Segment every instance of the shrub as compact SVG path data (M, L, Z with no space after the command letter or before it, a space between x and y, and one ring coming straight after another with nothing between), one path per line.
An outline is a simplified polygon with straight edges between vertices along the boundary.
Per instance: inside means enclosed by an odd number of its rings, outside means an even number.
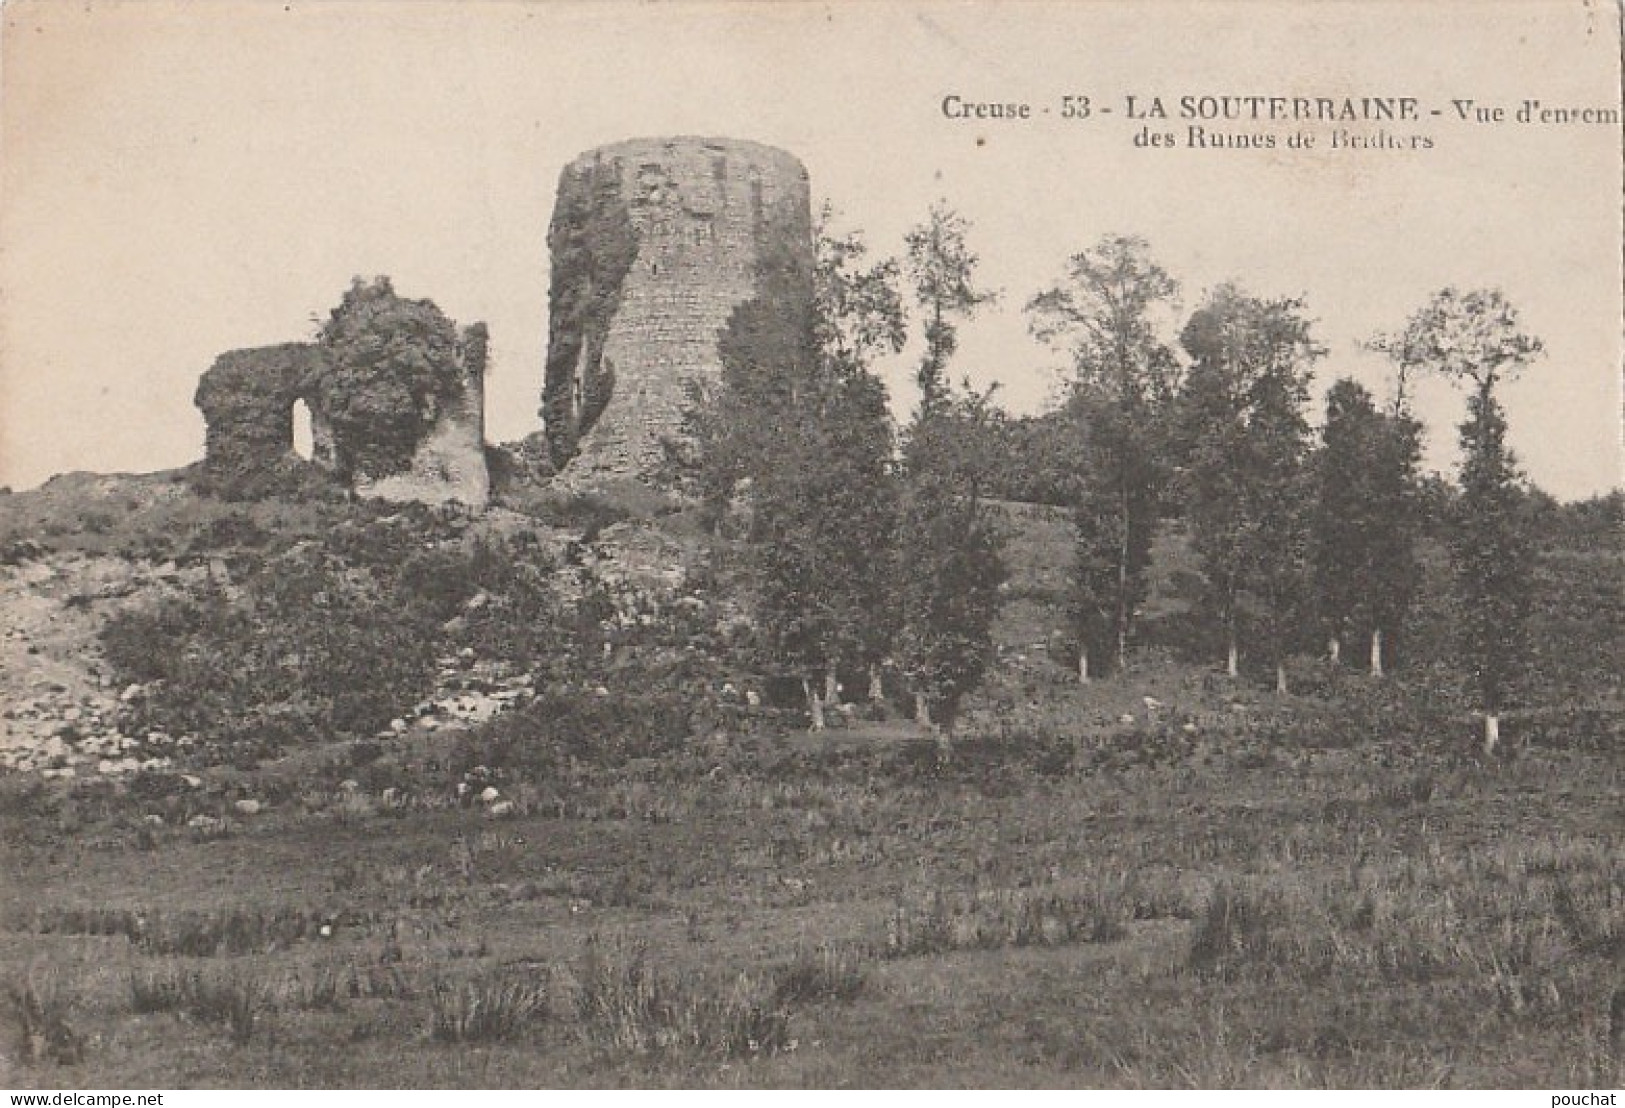
M766 995L762 982L743 972L726 994L707 991L689 982L665 977L647 966L646 948L615 946L607 951L595 936L588 938L576 977L576 1013L586 1039L601 1046L635 1055L685 1050L728 1058L775 1054L792 1048L788 1014Z
M387 276L367 283L357 278L323 326L319 337L330 364L318 383L318 405L333 427L335 440L344 444L347 454L336 459L341 475L385 476L407 469L416 445L430 427L435 412L458 398L461 388L461 354L456 327L430 300L406 300L396 295Z
M200 735L210 747L204 753L219 762L276 755L287 744L330 733L366 735L385 726L402 703L410 703L432 683L436 661L431 625L369 574L357 573L318 546L304 545L267 562L243 582L239 596L210 585L191 597L116 616L101 634L104 651L119 680L149 684L149 694L127 723L130 727Z
M616 766L635 758L664 756L679 749L692 731L692 709L686 697L668 692L598 694L584 691L555 691L542 695L522 709L497 716L460 744L453 759L453 769L460 774L480 765L521 773L542 781L557 775L577 761L591 765Z
M241 1046L251 1040L260 1014L270 1006L271 993L263 979L251 973L206 974L196 970L177 968L166 971L132 974L130 981L132 1008L137 1013L175 1012L207 1023L226 1025L233 1042Z
M865 983L862 952L853 946L822 944L815 949L799 951L793 960L774 971L774 1000L780 1005L829 1000L851 1001L861 994Z
M68 1021L74 1007L74 999L54 976L44 980L30 973L26 979L9 983L6 994L6 1005L17 1044L17 1056L29 1062L53 1061L62 1065L75 1064L83 1060L86 1039Z
M548 983L545 975L538 978L533 972L503 971L457 983L436 981L431 990L431 1033L436 1040L446 1042L492 1042L517 1038L546 1016L549 1008Z

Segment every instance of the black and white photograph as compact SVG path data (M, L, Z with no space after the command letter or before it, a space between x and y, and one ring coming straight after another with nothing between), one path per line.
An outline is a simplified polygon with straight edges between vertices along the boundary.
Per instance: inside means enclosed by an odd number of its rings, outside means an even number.
M11 0L0 8L0 1088L144 1108L182 1090L1039 1089L1539 1090L1554 1107L1614 1104L1625 1081L1625 7L1600 0L1151 1Z

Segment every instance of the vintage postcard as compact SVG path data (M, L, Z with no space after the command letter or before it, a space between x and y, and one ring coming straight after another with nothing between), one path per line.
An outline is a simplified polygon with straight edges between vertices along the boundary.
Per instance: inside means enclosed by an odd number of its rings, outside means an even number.
M0 13L0 1086L44 1089L636 1087L1538 1088L1584 1098L1625 1079L1625 840L1617 793L1625 742L1623 9L1597 0L748 3L10 0Z

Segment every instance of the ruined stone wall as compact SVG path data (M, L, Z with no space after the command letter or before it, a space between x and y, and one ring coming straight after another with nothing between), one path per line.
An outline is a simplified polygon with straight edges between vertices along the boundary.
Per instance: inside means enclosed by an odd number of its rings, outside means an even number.
M554 262L548 371L542 406L549 437L567 483L579 485L609 476L654 480L665 459L664 439L680 436L691 382L714 385L722 377L717 338L735 307L757 294L757 259L771 240L803 246L810 266L812 247L808 178L802 163L784 151L740 140L684 137L633 140L596 149L577 158L563 173L549 240ZM590 222L603 229L596 235L580 233ZM633 232L630 240L615 232L623 223ZM617 282L612 289L600 287L607 277Z
M234 498L298 492L300 482L313 473L326 473L331 480L344 481L342 459L359 453L333 424L322 402L322 385L334 368L325 347L316 343L296 343L240 350L221 355L200 380L194 400L206 420L206 445L202 474L209 489ZM362 495L391 500L438 504L456 500L473 507L484 507L490 492L484 440L484 384L488 347L487 327L479 322L461 332L456 353L460 388L431 411L427 429L417 440L408 467L383 477L354 476L352 486ZM311 465L303 462L293 450L293 405L303 399L310 409L313 441Z
M461 332L458 354L462 391L439 409L428 434L418 444L408 470L376 480L358 479L355 490L364 495L395 501L411 501L436 504L456 500L472 507L483 507L489 499L490 485L484 445L484 381L489 337L484 323L477 323Z
M312 343L291 343L268 347L234 350L221 355L200 379L193 401L206 418L205 476L212 487L227 494L246 495L263 494L283 473L301 462L293 448L293 404L308 393L326 364L322 347Z

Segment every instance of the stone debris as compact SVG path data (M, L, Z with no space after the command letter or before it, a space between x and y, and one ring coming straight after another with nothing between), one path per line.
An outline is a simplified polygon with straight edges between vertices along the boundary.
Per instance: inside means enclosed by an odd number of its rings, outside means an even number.
M404 717L392 720L388 730L380 733L379 738L390 738L408 733L414 726L423 731L432 732L447 728L464 728L487 722L500 713L529 702L534 695L532 674L514 671L513 667L504 663L479 660L467 648L458 654L441 660L434 695L413 707L410 721Z
M156 565L112 557L65 556L0 568L0 610L6 623L0 641L0 772L38 773L56 780L93 775L120 776L171 769L173 752L191 745L196 739L151 730L143 738L120 731L119 713L139 703L149 690L137 683L115 688L101 655L96 634L105 613L92 611L93 602L149 590L168 590L207 573L200 565L181 569L173 561Z
M156 684L113 681L100 651L98 632L109 615L127 602L84 599L106 595L137 595L144 602L191 590L213 577L217 587L227 571L199 558L193 564L147 563L120 558L67 555L0 568L0 772L38 773L53 778L125 778L144 773L174 773L188 752L202 743L198 736L132 726L146 701L161 689ZM722 608L688 590L684 547L654 529L625 522L607 528L582 551L580 574L561 574L555 582L566 605L590 588L600 589L612 607L602 626L610 654L639 629L668 618L684 616L710 625L725 615ZM416 705L405 706L374 737L378 742L437 732L460 733L535 701L535 674L513 664L481 657L465 646L439 658L433 691ZM760 705L756 690L724 689L722 699ZM464 606L476 609L492 601L482 592ZM179 778L192 788L201 788L202 779L187 773ZM598 685L589 692L607 698L610 690Z

